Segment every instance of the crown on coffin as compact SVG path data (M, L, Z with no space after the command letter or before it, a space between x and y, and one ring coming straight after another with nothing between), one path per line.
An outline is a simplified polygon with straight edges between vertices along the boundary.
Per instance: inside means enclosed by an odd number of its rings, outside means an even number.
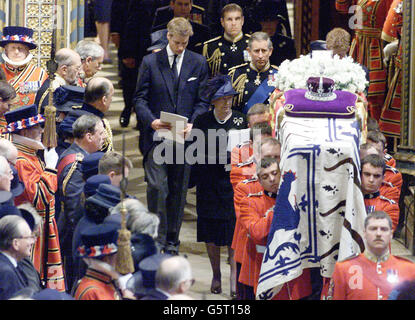
M321 77L310 77L307 81L307 91L305 94L305 98L316 101L330 101L335 100L337 96L334 92L335 83L332 79Z

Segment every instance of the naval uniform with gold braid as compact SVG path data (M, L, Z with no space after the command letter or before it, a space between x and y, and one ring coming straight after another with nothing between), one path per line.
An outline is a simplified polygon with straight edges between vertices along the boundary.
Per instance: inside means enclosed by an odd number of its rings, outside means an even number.
M250 36L241 32L233 41L226 34L206 41L203 45L203 55L207 60L209 68L209 76L213 77L219 74L223 75L228 74L229 69L248 61L249 57L247 50L248 43Z
M46 168L44 164L36 154L37 149L28 145L27 143L20 142L19 135L13 136L13 142L18 150L18 156L16 164L16 168L18 172L20 181L24 183L25 188L23 193L19 196L15 198L15 204L18 205L27 202L31 203L35 208L44 221L46 210L46 204L49 204L49 222L48 253L47 262L48 270L47 275L46 284L47 288L53 288L59 291L65 291L65 286L58 231L57 225L55 219L55 193L57 189L57 178L55 169ZM45 238L44 240L43 229L41 234L36 241L32 253L31 259L36 269L43 278L44 273L43 269Z
M93 114L97 116L102 119L105 132L106 136L105 136L103 145L100 151L102 152L106 152L113 151L113 136L109 121L108 120L104 118L104 113L97 109L93 106L89 104L85 103L80 107L76 106L72 107L73 111L72 109L68 114L68 116L72 116L79 117L82 115L87 114Z
M83 190L84 182L81 169L82 159L89 154L75 143L72 144L59 158L57 166L58 185L59 199L61 199L61 212L59 213L58 224L62 254L64 261L64 265L67 285L70 290L74 280L74 272L72 269L73 260L72 253L72 240L74 231L77 224L81 218L82 210L80 210L81 206L81 197Z
M232 108L241 112L246 113L250 106L256 103L267 103L267 102L272 91L265 89L262 93L256 96L255 101L250 101L250 98L256 93L259 88L262 89L262 85L265 85L269 78L274 74L278 72L278 68L276 66L268 64L261 70L257 70L252 63L246 63L229 69L229 75L231 76L234 89L239 93L234 99Z

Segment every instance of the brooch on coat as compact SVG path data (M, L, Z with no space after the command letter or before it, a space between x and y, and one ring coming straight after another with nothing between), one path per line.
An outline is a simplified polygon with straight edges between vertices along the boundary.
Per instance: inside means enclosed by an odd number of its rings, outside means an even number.
M238 126L240 126L243 122L243 118L241 117L237 118L235 118L233 119L233 123Z

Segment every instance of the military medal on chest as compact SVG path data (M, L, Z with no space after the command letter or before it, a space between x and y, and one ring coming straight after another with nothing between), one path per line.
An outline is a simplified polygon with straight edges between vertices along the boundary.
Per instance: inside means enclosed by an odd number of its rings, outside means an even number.
M237 51L238 48L236 44L234 43L233 43L230 48L231 51L233 52Z
M257 87L258 86L261 84L260 74L258 73L255 80L254 79L254 83Z

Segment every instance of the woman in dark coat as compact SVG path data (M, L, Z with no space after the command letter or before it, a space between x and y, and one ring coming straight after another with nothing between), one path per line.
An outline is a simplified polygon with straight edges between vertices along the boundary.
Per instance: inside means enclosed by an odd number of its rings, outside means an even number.
M209 81L205 95L210 99L213 109L195 119L192 131L196 138L198 161L194 168L197 200L197 242L205 242L213 273L213 277L211 285L211 292L217 294L221 293L220 246L228 246L229 260L231 268L231 296L235 296L236 286L236 267L231 246L235 224L235 216L232 186L230 182L230 153L227 149L228 141L228 134L230 130L238 130L247 128L247 121L245 115L232 109L232 99L237 93L233 88L229 76L217 76ZM204 137L204 141L199 141Z

